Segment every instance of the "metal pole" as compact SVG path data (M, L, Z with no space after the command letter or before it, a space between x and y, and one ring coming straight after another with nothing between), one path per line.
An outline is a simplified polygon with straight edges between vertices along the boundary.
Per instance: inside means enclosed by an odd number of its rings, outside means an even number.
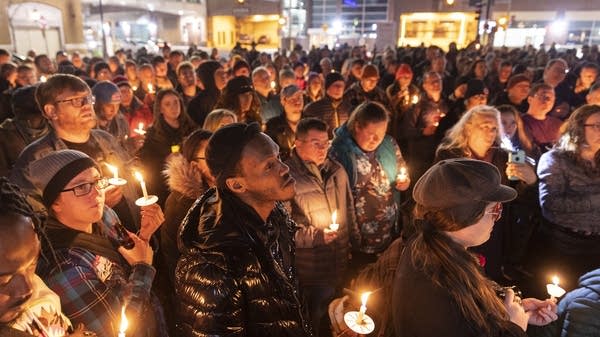
M104 28L104 24L103 9L102 0L99 0L99 9L101 25L102 39L102 46L103 58L107 60L108 55L107 48L106 36Z

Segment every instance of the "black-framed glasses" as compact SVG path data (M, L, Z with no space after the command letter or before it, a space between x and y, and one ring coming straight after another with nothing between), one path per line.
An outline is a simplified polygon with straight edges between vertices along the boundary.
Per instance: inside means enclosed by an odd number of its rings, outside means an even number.
M582 125L585 127L589 127L593 128L594 131L600 131L600 123L596 123L594 124L586 124Z
M496 222L501 218L503 207L501 202L498 202L492 209L491 211L485 212L485 214L487 214L492 215L493 221Z
M81 197L89 194L94 187L99 190L106 188L109 184L108 179L104 178L100 178L92 182L83 183L78 185L71 188L62 190L61 192L65 192L72 191L76 197Z
M57 99L56 103L70 102L73 107L78 108L88 104L93 105L95 102L95 97L92 95L86 95L86 96L71 98L72 99L58 100Z

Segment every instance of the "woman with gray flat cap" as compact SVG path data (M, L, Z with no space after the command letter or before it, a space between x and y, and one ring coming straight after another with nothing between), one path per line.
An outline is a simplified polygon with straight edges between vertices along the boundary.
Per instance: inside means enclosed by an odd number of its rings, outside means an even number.
M510 288L502 288L484 276L477 259L466 249L481 244L488 240L495 222L500 217L503 203L514 199L518 193L512 188L501 184L501 177L497 168L487 162L463 158L441 160L428 170L416 183L413 192L415 203L415 232L407 241L399 261L393 287L392 314L395 336L427 337L432 336L460 337L473 336L526 336L527 324L545 325L557 319L555 302L549 300L544 301L531 298L521 299Z

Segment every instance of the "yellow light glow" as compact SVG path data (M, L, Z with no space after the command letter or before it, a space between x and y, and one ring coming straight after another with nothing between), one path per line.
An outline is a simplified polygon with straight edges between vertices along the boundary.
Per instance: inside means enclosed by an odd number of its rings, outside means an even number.
M134 173L135 178L140 182L143 182L143 177L140 172L136 171Z
M336 224L337 222L336 223L337 219L337 210L336 210L332 213L331 218L331 222L332 224Z
M121 317L121 321L119 331L119 335L121 335L121 333L124 337L125 332L128 327L128 321L125 314L125 308L123 305L122 310Z

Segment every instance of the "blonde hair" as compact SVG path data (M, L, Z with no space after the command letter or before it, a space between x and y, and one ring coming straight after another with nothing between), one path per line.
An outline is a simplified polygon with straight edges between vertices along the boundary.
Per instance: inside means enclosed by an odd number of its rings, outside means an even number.
M202 128L209 131L214 132L220 127L219 125L223 119L223 118L227 117L231 117L234 123L237 123L237 117L235 113L230 110L226 109L215 109L209 113L206 117Z
M500 112L494 107L486 105L479 105L468 110L452 128L447 133L442 142L439 146L436 152L438 153L445 150L458 149L467 154L471 153L468 144L469 133L476 127L476 123L485 118L493 118L496 122L498 126L498 130L495 143L500 144L500 137L503 132L500 116Z

